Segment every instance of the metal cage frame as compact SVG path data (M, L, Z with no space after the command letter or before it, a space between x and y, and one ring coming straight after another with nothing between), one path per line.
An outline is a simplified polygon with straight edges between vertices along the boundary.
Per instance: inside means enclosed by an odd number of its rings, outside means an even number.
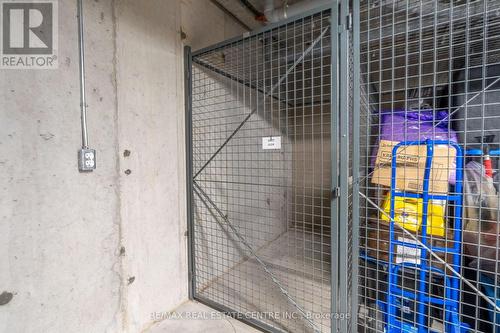
M329 6L321 7L303 14L192 53L189 47L185 48L185 77L187 186L189 249L189 297L232 315L261 330L272 332L282 331L261 321L238 316L232 308L198 295L195 288L197 279L194 236L195 230L193 205L196 195L204 197L205 201L235 234L239 241L264 270L282 294L289 298L289 303L300 312L300 307L288 293L270 268L253 252L252 248L231 224L227 217L194 180L201 171L193 169L192 67L201 55L248 39L322 12L329 11L330 19L331 74L330 79L330 155L331 159L330 182L330 263L331 285L330 326L331 332L358 332L360 321L360 304L367 297L360 294L361 283L359 278L366 278L366 268L359 265L364 255L361 250L366 237L362 230L361 219L368 219L368 206L378 214L385 215L391 226L390 231L394 233L394 194L401 194L395 187L395 171L391 180L391 213L386 212L367 192L370 188L368 176L361 173L370 168L371 150L370 134L363 133L361 109L374 105L381 109L382 102L374 103L370 102L371 87L364 87L364 75L368 75L367 84L382 82L382 69L378 69L377 78L371 79L369 70L362 71L362 24L369 27L374 23L373 41L381 44L382 33L388 33L393 40L398 28L406 34L405 47L409 48L408 31L419 36L413 36L412 43L422 46L423 25L422 10L423 5L446 6L446 2L418 0L398 1L384 1L376 0L356 1L340 0ZM433 24L447 22L453 27L447 32L443 32L451 50L454 46L453 18L453 7L467 6L463 33L465 41L456 42L460 45L465 44L465 59L469 54L469 17L479 15L468 7L477 5L488 13L489 0L466 0L448 3L452 10L449 18L438 20L440 12L425 17ZM455 270L457 261L451 265L434 253L431 247L410 232L402 230L424 250L432 256L456 277L492 306L496 313L500 312L500 308L480 290ZM449 103L448 107L466 108L470 100L482 94L481 108L487 104L484 96L488 89L500 82L500 77L494 80L486 77L485 62L483 58L481 65L483 70L481 91L469 98L468 84L464 83L467 100L458 107ZM202 65L208 70L273 99L278 97L232 73L228 73L206 63ZM384 16L382 6L392 5L392 18L396 17L396 9L406 13L396 28L396 21L390 21L386 27L382 23ZM448 72L448 96L451 100L453 61L450 50ZM419 58L417 97L421 97L423 87L421 62ZM252 113L226 139L214 155L218 154L250 117ZM362 4L365 11L378 10L373 18L362 18ZM410 23L408 11L413 5L419 17ZM405 89L408 89L408 62L404 62ZM382 64L382 46L377 46L375 58ZM466 60L464 67L466 74L462 81L467 82L470 67ZM482 45L486 49L486 28L488 24L485 19ZM394 59L392 59L392 76L387 82L394 84ZM404 105L413 97L405 91ZM435 69L432 83L433 89L437 89ZM210 164L214 157L209 157L201 170ZM339 317L340 314L350 314L349 321ZM396 98L392 94L388 102L394 104ZM407 60L410 51L406 50L404 56ZM433 143L427 142L428 148L432 150ZM380 293L378 285L373 292ZM376 283L380 283L377 270ZM433 66L437 66L435 54ZM370 60L366 60L366 66L370 66ZM467 127L461 133L467 135ZM397 164L394 158L391 168ZM436 38L436 33L428 39ZM315 331L314 325L308 325ZM394 88L389 93L394 94Z
M362 332L389 331L393 332L432 331L431 324L436 318L444 332L474 331L485 330L479 322L487 322L493 331L499 331L500 325L498 293L494 296L500 270L497 266L489 271L480 265L483 256L481 246L489 247L498 264L500 245L482 245L482 223L498 222L498 204L484 207L479 204L467 204L461 178L452 179L451 169L459 177L472 169L462 166L463 159L485 168L477 192L468 196L496 198L498 194L498 180L491 180L492 192L482 193L484 183L488 183L488 167L489 155L496 156L497 150L489 151L489 143L498 145L499 115L495 108L498 104L500 74L498 70L499 31L500 21L498 1L484 0L444 1L435 0L395 1L362 0L356 3L357 22L356 51L353 55L358 63L354 70L354 86L366 84L364 105L355 106L355 112L365 107L366 115L357 114L368 119L366 127L370 134L353 133L353 139L366 150L357 154L364 177L353 177L353 214L360 214L362 219L353 217L354 230L355 248L364 252L352 257L352 261L363 262L363 267L354 265L353 270L363 270L351 280L365 279L359 283L359 294L352 299L364 303L366 311L370 301L377 307L375 316L364 316L383 325L360 328ZM419 166L419 171L426 171L423 180L415 176L424 189L407 189L405 184L398 183L396 168L403 172L408 165L395 157L411 146L427 147L425 167ZM452 168L447 163L446 191L429 190L429 181L434 145L448 146L449 151L455 149ZM373 182L372 176L376 168L380 168L375 161L381 140L399 142L389 154L387 183ZM421 213L415 213L422 225L410 230L404 226L406 201L400 207L400 217L396 218L396 197L422 200ZM442 235L437 236L428 231L433 229L427 216L429 197L444 201ZM475 240L465 240L466 229L462 225L462 220L474 220L478 225ZM406 130L407 114L418 114L415 133L399 132L398 125ZM479 279L486 273L496 276L497 281L484 282ZM475 267L467 266L460 256L467 256L477 262ZM414 247L417 259L405 257L407 247ZM423 112L433 113L425 126L420 127L425 121L420 117ZM443 127L445 139L439 139L435 132L438 126ZM475 316L462 310L471 304L475 306ZM479 247L475 255L467 253L466 246ZM480 311L489 311L490 319L478 318ZM477 217L468 217L467 209L480 211ZM485 134L497 134L496 139L492 142L485 139ZM472 280L465 275L467 270L475 271ZM464 299L467 295L475 297L474 304ZM447 115L441 119L435 115L442 110ZM481 214L492 210L496 211L485 218ZM473 135L480 135L480 142L474 142ZM485 285L491 288L490 295L486 295ZM434 272L441 274L439 278L435 283ZM361 95L358 90L355 94L361 103ZM402 247L401 253L394 250L398 246ZM409 286L404 283L408 277ZM438 292L431 288L441 288ZM367 322L359 322L360 327Z
M195 181L196 176L203 170L233 137L253 113L248 115L212 156L206 162L200 170L193 170L193 137L192 74L193 62L197 62L207 69L247 87L262 92L259 88L237 76L223 71L209 64L200 63L198 57L206 53L240 42L258 35L325 11L330 12L331 74L330 92L331 98L330 109L331 121L330 125L331 157L331 199L330 208L331 230L331 305L330 312L331 332L356 331L357 295L357 280L351 278L357 274L357 262L351 258L359 256L356 237L358 213L349 214L352 205L357 206L358 196L352 196L352 191L357 191L357 172L348 170L358 170L359 151L356 142L359 119L359 85L351 84L359 79L359 52L355 51L359 42L359 18L357 1L353 1L352 8L348 0L341 0L337 4L332 1L332 5L320 7L302 14L243 35L194 52L187 45L184 50L186 125L187 194L189 282L189 297L213 308L234 316L252 326L265 331L281 332L261 321L239 316L233 309L198 295L196 291L196 282L197 278L194 233L195 233L193 204L195 195L201 195L236 234L237 238L252 255L252 249L231 225L224 214ZM254 256L284 295L288 295L286 289L281 287L279 281L254 252ZM350 187L350 177L354 177L354 181ZM288 296L290 303L294 305L293 299ZM350 158L339 158L351 154ZM300 307L295 304L296 309L300 312ZM346 318L342 314L352 315ZM275 98L274 94L266 95ZM313 327L313 331L320 331Z

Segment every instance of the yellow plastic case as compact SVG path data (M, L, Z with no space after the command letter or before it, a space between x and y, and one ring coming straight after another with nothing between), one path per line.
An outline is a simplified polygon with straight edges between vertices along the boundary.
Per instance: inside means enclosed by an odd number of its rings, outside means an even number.
M396 197L395 202L395 222L407 230L415 232L421 230L422 220L423 199L419 199ZM430 201L428 207L427 234L442 237L445 235L445 202L443 201L438 202L434 201ZM387 193L382 209L389 215L390 213L390 204L391 198L390 193ZM384 221L390 222L390 218L384 214L381 214L381 219Z

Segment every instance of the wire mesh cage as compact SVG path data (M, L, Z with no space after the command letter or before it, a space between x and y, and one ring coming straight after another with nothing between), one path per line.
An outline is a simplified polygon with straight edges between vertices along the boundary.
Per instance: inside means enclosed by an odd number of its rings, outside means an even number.
M333 11L325 10L195 53L191 59L192 172L189 180L193 190L191 230L194 298L231 312L268 331L305 332L353 331L366 332L468 332L500 332L500 303L497 299L498 272L500 120L500 2L491 0L351 0L354 30L348 28L351 22L345 0ZM351 309L357 321L333 321L334 311Z
M322 11L240 39L194 53L191 59L192 175L192 246L194 298L229 312L266 330L282 332L329 332L331 305L331 189L331 75L332 51L330 10Z
M500 303L498 299L499 255L499 187L498 158L500 138L500 2L488 0L407 0L403 1L361 0L360 5L360 68L361 80L360 113L363 130L360 134L359 223L358 326L359 332L465 332L469 331L500 332Z

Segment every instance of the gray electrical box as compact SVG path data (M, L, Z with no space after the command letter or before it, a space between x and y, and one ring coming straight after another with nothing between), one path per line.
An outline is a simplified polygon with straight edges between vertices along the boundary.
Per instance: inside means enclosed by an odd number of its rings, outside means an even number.
M96 167L96 151L92 149L80 149L78 153L78 157L79 171L82 172L92 172Z

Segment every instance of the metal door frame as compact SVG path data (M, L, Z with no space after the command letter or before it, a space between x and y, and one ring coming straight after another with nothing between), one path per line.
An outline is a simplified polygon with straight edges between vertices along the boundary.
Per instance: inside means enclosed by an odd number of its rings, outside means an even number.
M339 332L356 331L357 295L357 259L357 236L358 214L357 210L359 197L353 194L349 199L349 159L343 158L349 154L350 136L354 137L353 170L359 169L359 146L356 142L359 124L359 85L353 84L352 92L348 81L359 79L359 1L352 1L352 9L349 0L338 0L329 5L319 7L296 16L205 48L192 52L189 46L184 46L185 94L185 131L186 153L186 189L187 211L189 299L198 301L217 310L235 316L234 310L204 298L196 294L195 258L193 200L194 193L192 125L192 59L196 56L274 29L312 15L330 10L331 48L331 99L338 103L331 103L331 184L332 195L331 208L331 332ZM238 316L237 319L261 330L272 332L277 331L263 322ZM352 253L348 253L349 228L347 223L352 223ZM353 174L353 193L357 193L358 185L356 181L358 174L356 170ZM349 112L353 112L353 134L349 133ZM350 314L350 320L338 320L336 314ZM349 221L349 200L352 200L353 208L352 221ZM352 281L348 281L349 275L347 271L349 260L352 266ZM353 73L349 73L349 62L353 56ZM353 54L349 53L350 38L353 38ZM349 101L350 93L353 99L352 106ZM237 77L226 77L239 82ZM350 282L351 290L347 290Z

